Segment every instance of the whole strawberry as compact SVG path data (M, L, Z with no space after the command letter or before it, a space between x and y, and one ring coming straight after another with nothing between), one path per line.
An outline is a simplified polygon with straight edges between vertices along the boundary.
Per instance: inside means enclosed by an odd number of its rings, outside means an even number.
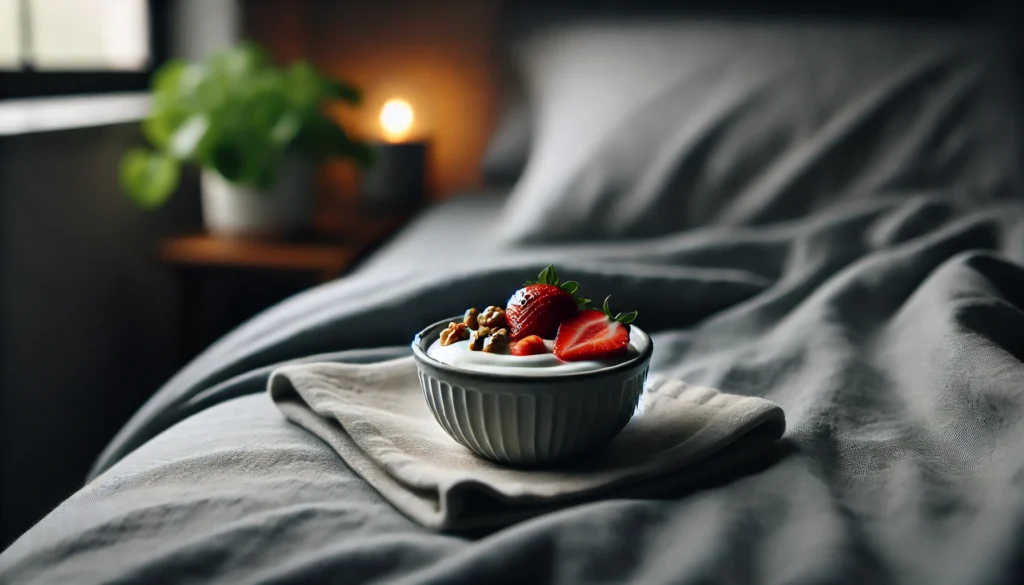
M553 266L548 265L540 274L537 281L528 282L512 295L505 310L505 315L509 326L511 339L517 341L531 335L535 335L547 339L553 338L562 322L575 316L581 307L586 305L590 299L580 299L574 296L579 286L576 281L568 281L560 284Z
M620 313L613 316L609 306L609 297L604 300L603 310L590 310L580 311L578 315L562 323L558 330L555 340L553 354L559 359L565 361L600 360L613 358L624 354L628 351L629 337L629 324L638 316L636 311L624 314Z

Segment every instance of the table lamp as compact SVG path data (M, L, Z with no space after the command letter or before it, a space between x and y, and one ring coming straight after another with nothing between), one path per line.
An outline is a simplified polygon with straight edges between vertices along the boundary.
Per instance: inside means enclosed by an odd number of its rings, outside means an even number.
M423 201L425 188L426 142L409 140L415 116L412 106L407 101L395 98L386 101L378 114L384 141L371 144L375 151L375 160L373 165L364 171L362 178L362 195L370 206L392 209L415 207Z

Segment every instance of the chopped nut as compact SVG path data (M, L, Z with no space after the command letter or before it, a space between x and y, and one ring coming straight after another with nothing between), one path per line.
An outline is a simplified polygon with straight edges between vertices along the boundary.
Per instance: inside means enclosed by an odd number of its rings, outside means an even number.
M477 320L480 325L495 328L502 328L507 327L507 322L505 312L501 307L495 306L489 306L478 316Z
M474 307L467 310L464 315L463 323L470 329L476 330L479 326L478 321L478 317L479 311Z
M448 326L440 335L440 339L441 345L446 346L468 338L469 337L469 333L465 324L463 323L450 322Z
M504 328L500 328L495 330L494 330L484 343L483 351L489 353L499 353L504 351L508 347L509 341L508 331Z
M493 331L487 327L481 327L469 334L469 351L478 351L483 349L485 340Z

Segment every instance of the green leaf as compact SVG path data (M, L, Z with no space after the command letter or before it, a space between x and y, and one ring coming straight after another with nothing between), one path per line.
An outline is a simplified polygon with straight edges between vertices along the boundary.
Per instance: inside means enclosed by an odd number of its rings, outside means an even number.
M361 104L362 98L361 92L354 86L338 80L328 79L325 82L325 89L328 96L334 99L340 100L355 105Z
M579 287L579 283L575 281L568 281L561 284L560 287L563 290L571 294L573 294L577 291Z
M633 311L633 312L622 314L616 316L615 320L623 324L630 324L635 320L638 315L638 311Z
M363 167L367 167L376 160L376 151L366 144L362 142L353 140L339 127L330 125L331 145L330 149L332 154L345 157L355 162Z
M120 163L119 179L128 196L139 206L146 209L154 209L165 203L178 185L180 174L179 162L172 157L139 148L135 148L126 152Z
M243 154L233 145L229 144L219 144L213 150L211 154L211 166L215 170L226 180L233 183L238 183L242 182L244 177L245 163Z
M151 113L142 123L142 127L143 133L147 140L154 146L161 149L166 148L175 130L181 123L184 117L183 115L177 112L168 112L164 113Z
M541 271L538 277L537 283L542 284L551 284L553 277L554 269L553 265L549 265Z
M152 91L156 94L168 94L174 92L178 89L182 76L188 65L186 61L175 58L167 61L155 72L150 85Z
M602 310L611 320L625 324L632 323L636 318L639 312L635 311L626 313L619 313L613 314L610 308L610 294L603 302Z
M337 154L347 157L361 167L367 168L375 164L378 159L377 152L368 145L362 142L349 140L347 145L343 149L339 149Z
M576 298L576 301L579 308L582 309L588 304L591 302L591 299L581 298Z
M328 86L316 72L312 65L306 61L296 61L285 71L284 75L287 86L288 95L292 103L304 107L318 106L320 101L331 97Z
M209 55L203 62L204 67L219 76L234 78L244 78L255 72L267 67L269 61L266 51L257 44L250 42L244 42L228 49Z
M302 120L300 115L294 111L288 111L280 117L270 130L270 136L274 143L283 148L294 141L302 127Z
M201 145L207 137L210 129L210 120L203 114L197 114L192 116L180 126L171 136L167 149L171 155L180 160L188 160L197 156L201 149Z

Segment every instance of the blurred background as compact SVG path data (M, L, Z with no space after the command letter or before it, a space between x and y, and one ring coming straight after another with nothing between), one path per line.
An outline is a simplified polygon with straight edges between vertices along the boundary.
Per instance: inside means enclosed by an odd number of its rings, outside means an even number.
M181 366L217 337L263 308L304 288L344 273L401 225L426 201L479 188L479 161L493 122L496 96L492 47L498 3L494 0L342 2L296 0L0 0L0 283L0 544L5 545L80 485L93 459L134 411ZM197 60L246 39L262 44L274 65L308 58L325 74L345 79L363 91L360 107L336 107L334 113L351 133L371 140L384 138L379 116L385 101L398 97L415 109L411 135L430 136L429 164L423 164L423 192L397 206L386 201L368 210L361 205L355 167L345 162L327 164L316 173L312 234L286 238L210 236L204 225L198 169L184 167L177 194L157 210L145 210L124 195L118 168L125 152L146 142L139 124L149 109L147 91L152 73L171 58Z
M506 16L513 3L518 17L554 18L562 10L618 11L629 2L451 0L0 0L0 449L0 546L9 542L80 486L93 460L126 420L177 370L217 338L261 310L305 288L345 275L433 201L482 195L500 178L484 181L488 157L502 148L502 130L515 142L529 139L526 125L497 128L522 91L500 47L518 22ZM843 19L867 18L885 4L888 18L997 19L1007 16L1003 2L963 3L951 7L906 0L899 2L642 2L650 8L792 17L810 12ZM272 112L268 151L317 129L309 143L339 156L274 182L311 198L286 209L251 209L236 189L271 190L262 175L256 135L242 123L228 124L227 117L256 103ZM323 77L307 87L328 97L324 112L328 125L297 105L302 70L284 68L299 60L308 61ZM192 81L228 75L237 64L240 80L266 80L256 101ZM266 64L252 64L246 55L229 55L200 69L171 70L176 58L195 64L245 41L261 46ZM140 127L140 121L159 109L169 127ZM155 72L163 70L165 86L152 101L149 89ZM366 151L377 164L366 171L360 164ZM176 165L168 153L200 164ZM295 220L279 226L266 218Z

